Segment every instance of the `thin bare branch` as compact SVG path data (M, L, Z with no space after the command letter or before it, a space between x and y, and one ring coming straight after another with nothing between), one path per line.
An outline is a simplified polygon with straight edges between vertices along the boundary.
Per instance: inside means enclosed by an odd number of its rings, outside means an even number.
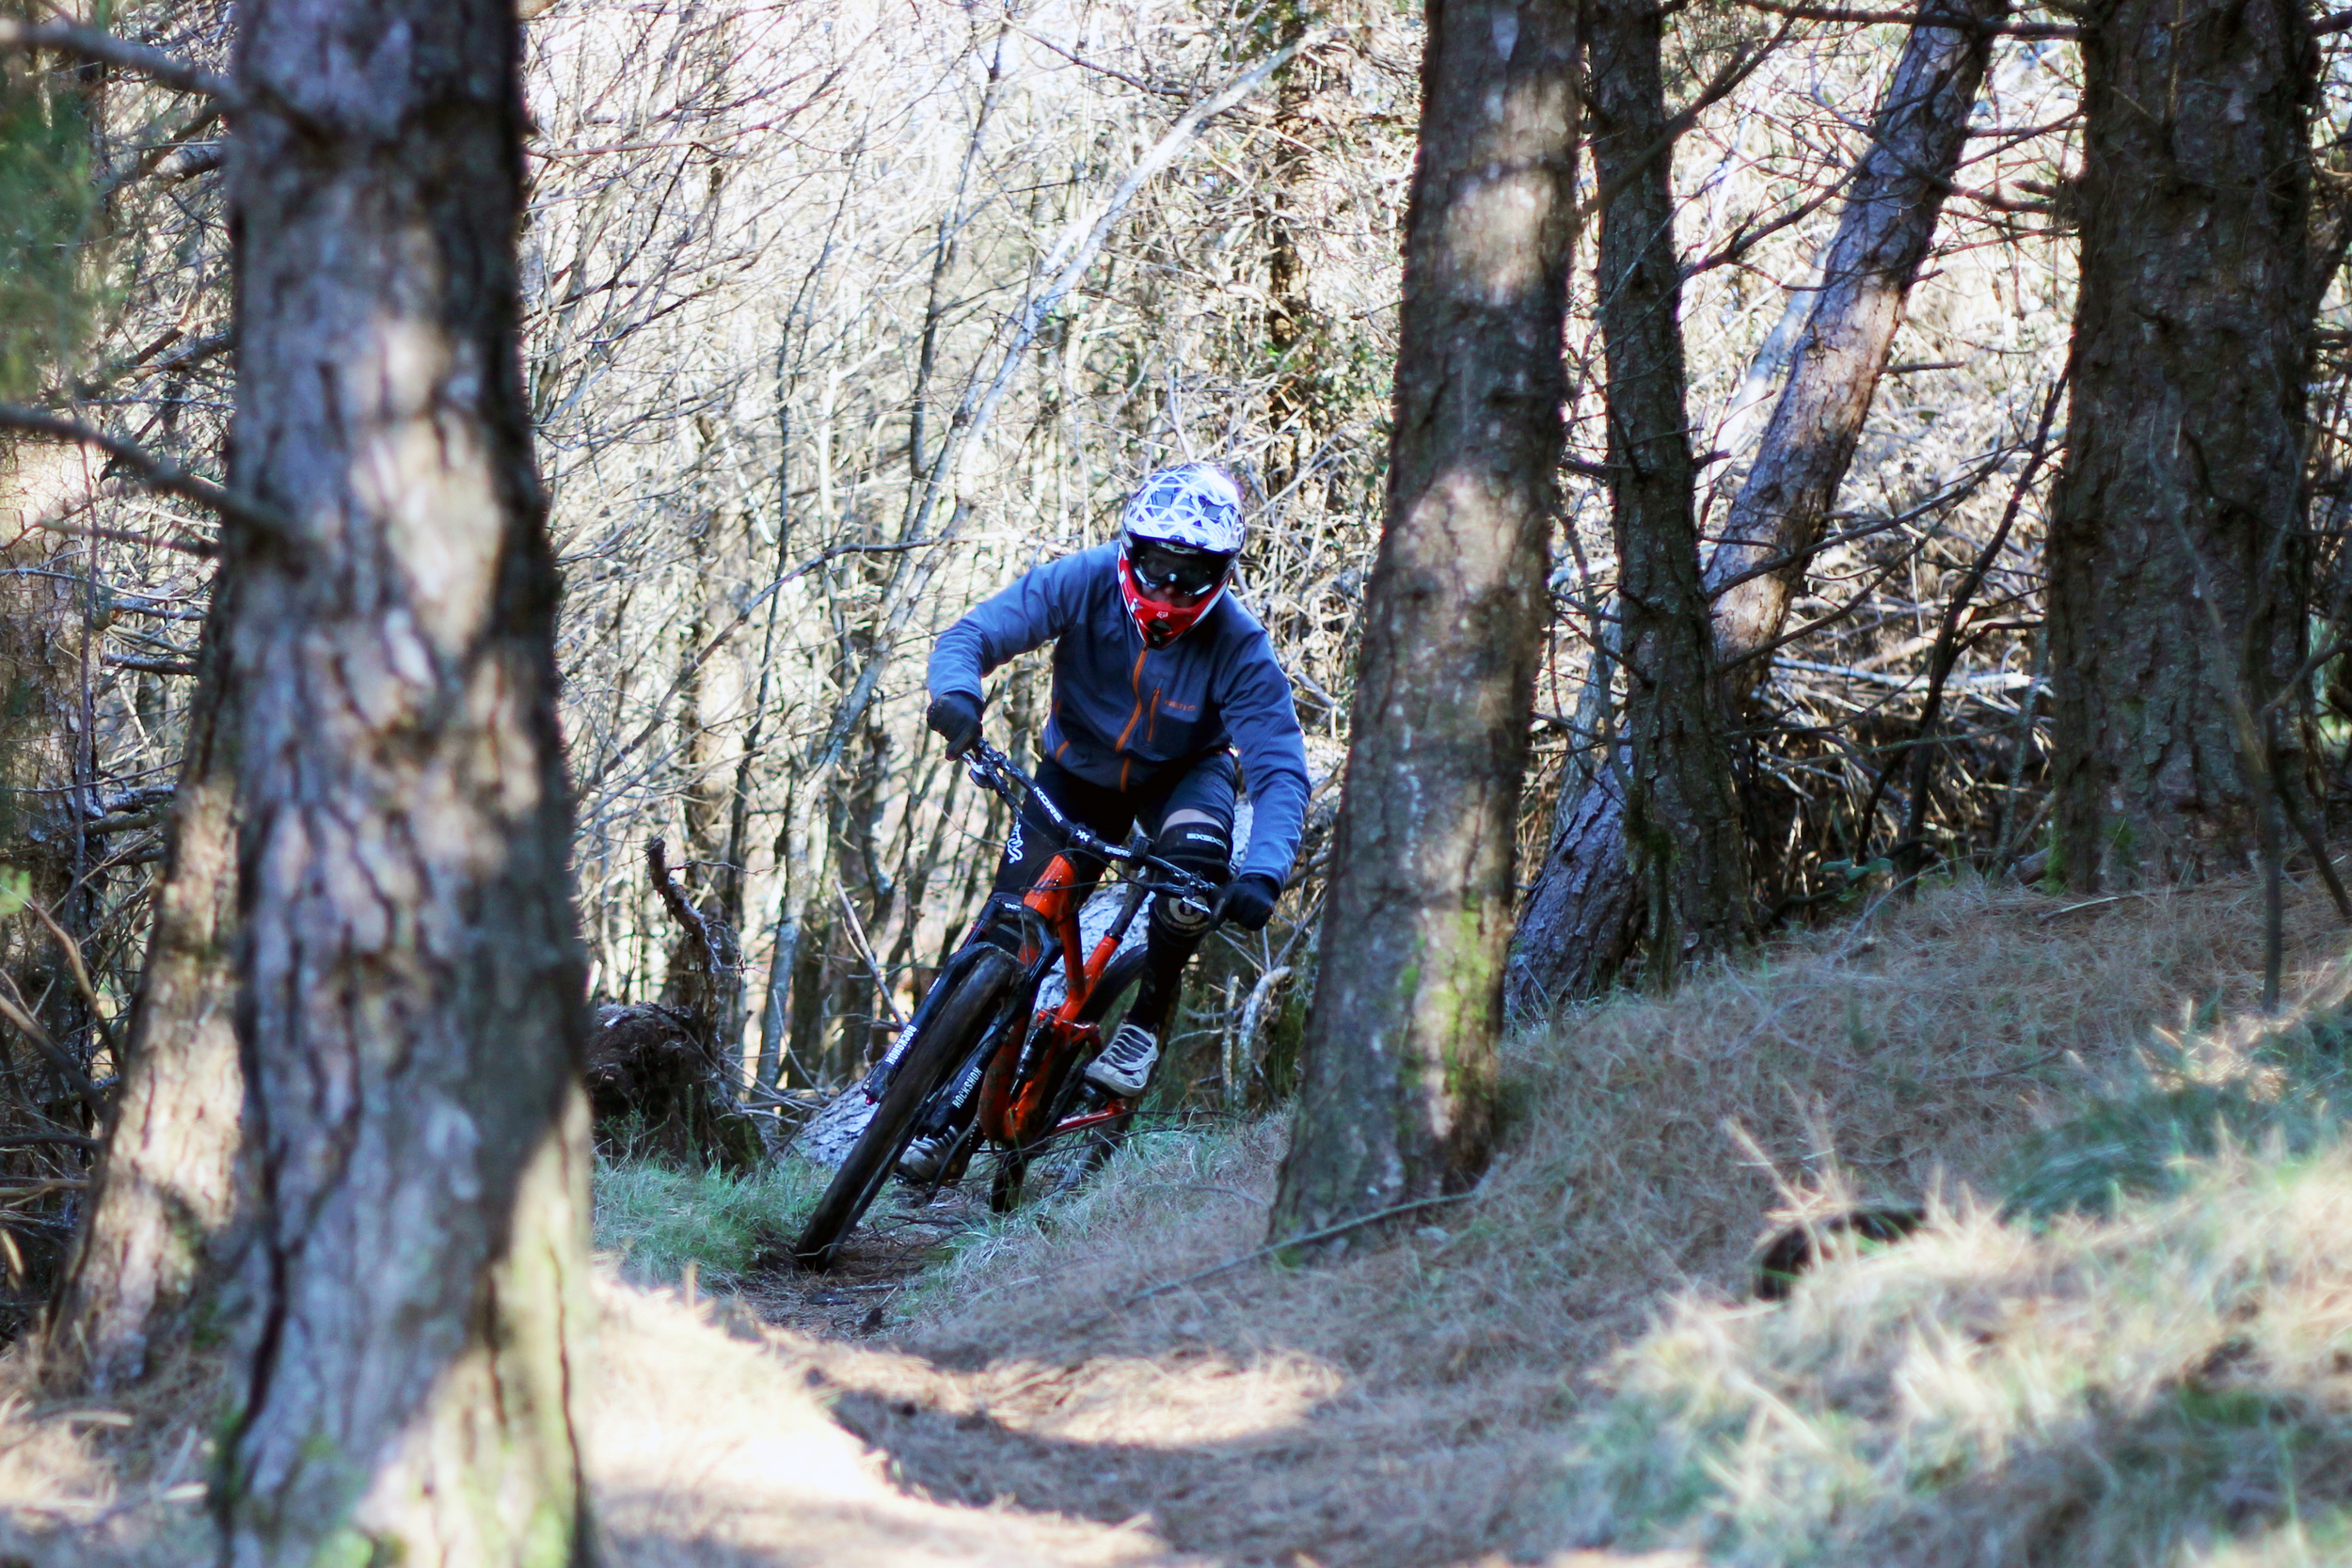
M290 521L262 501L241 495L150 452L135 444L66 417L17 404L0 404L0 428L43 438L89 447L103 452L149 489L181 498L272 534L286 536L294 531Z
M61 24L37 24L0 19L0 50L54 52L131 71L176 90L212 97L232 112L245 102L231 81L195 63L99 29Z

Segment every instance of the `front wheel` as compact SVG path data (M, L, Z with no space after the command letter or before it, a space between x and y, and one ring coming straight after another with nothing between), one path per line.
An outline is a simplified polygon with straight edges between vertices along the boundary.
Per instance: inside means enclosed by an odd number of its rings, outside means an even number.
M1001 1151L991 1190L992 1210L1008 1213L1021 1202L1025 1183L1049 1194L1069 1191L1100 1170L1124 1140L1133 1111L1080 1132L1057 1136L1055 1130L1084 1108L1104 1101L1103 1092L1085 1081L1084 1070L1091 1055L1067 1060L1059 1082L1049 1085L1047 1102L1052 1109L1040 1137L1022 1149ZM1094 1024L1103 1037L1115 1032L1114 1013L1122 1018L1142 974L1145 954L1140 945L1114 955L1078 1014L1080 1022Z
M841 1243L866 1211L911 1140L923 1105L942 1081L962 1061L1020 974L1016 960L997 948L986 947L953 983L954 989L909 1047L866 1129L850 1148L790 1252L796 1263L814 1272L830 1268L836 1259Z

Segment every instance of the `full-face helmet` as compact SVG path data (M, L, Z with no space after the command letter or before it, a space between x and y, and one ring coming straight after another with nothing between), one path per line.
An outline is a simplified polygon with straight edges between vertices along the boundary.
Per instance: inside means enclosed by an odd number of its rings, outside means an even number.
M1241 491L1230 476L1210 464L1187 463L1156 471L1148 477L1125 505L1120 567L1122 595L1147 643L1153 650L1168 646L1206 614L1225 588L1245 539Z

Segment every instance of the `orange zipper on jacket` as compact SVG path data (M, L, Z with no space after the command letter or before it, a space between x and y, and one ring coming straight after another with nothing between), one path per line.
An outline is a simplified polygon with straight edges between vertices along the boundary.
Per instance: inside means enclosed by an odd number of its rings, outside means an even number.
M1131 675L1131 685L1136 700L1135 709L1114 745L1114 750L1123 752L1136 723L1143 720L1144 705L1140 692L1140 677L1148 653L1147 649L1139 653Z

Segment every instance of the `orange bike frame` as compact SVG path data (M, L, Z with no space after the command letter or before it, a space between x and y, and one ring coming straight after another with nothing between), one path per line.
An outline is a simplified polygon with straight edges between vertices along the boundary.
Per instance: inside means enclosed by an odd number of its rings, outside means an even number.
M1080 882L1077 868L1067 856L1057 854L1022 900L1058 938L1065 985L1061 1004L1036 1022L1043 1037L1037 1042L1045 1064L1071 1052L1094 1032L1094 1025L1078 1022L1081 1011L1120 943L1120 933L1108 931L1082 958L1077 911L1092 884ZM1025 1032L1014 1031L1000 1046L987 1071L980 1112L983 1132L993 1140L1018 1147L1046 1130L1039 1125L1048 1111L1044 1097L1059 1076L1051 1070L1031 1071L1016 1088L1013 1080ZM1124 1107L1085 1119L1088 1125L1120 1114ZM1042 953L1031 949L1023 953L1024 964L1034 963Z

